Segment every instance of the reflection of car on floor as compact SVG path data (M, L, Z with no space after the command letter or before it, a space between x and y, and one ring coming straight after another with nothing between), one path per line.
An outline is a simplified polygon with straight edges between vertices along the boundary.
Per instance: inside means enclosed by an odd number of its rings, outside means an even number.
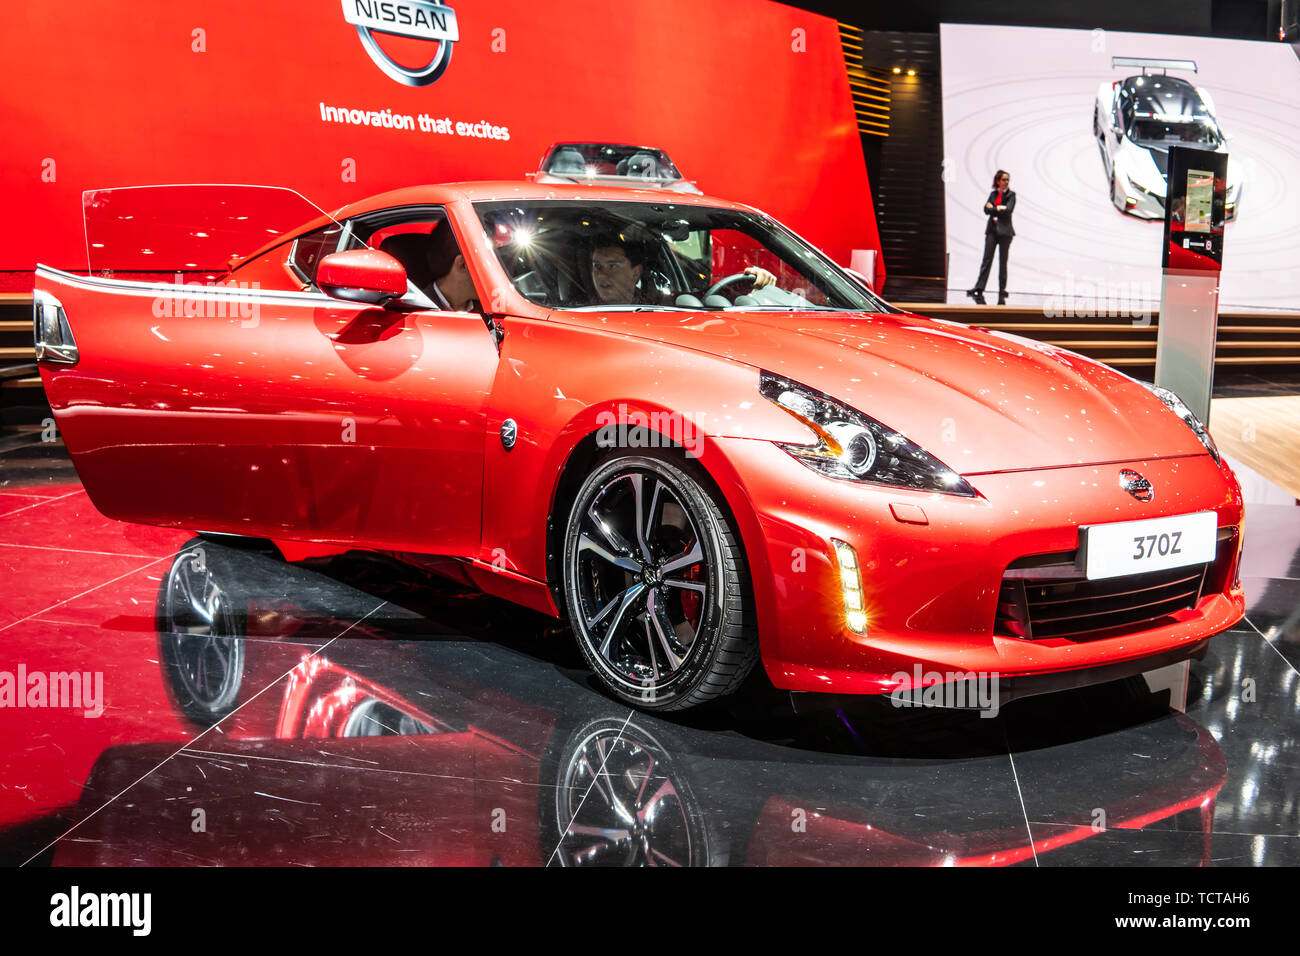
M504 691L439 663L442 647L359 640L357 632L321 652L293 643L328 607L289 607L266 596L294 589L314 596L313 575L265 556L194 540L177 554L159 590L158 635L164 672L180 711L207 728L217 699L243 706L182 751L178 740L108 747L89 772L77 829L53 852L54 865L529 865L600 866L819 865L1000 866L1060 853L1111 830L1200 832L1208 861L1215 798L1227 775L1224 757L1210 732L1182 714L1109 730L1115 765L1086 789L1050 787L1051 805L1038 811L1030 835L1018 801L997 802L981 811L936 800L933 769L923 761L886 761L811 753L755 740L739 751L726 736L669 724L651 716L634 718L592 694L562 695L532 672ZM1005 761L971 761L964 772L1005 774ZM301 660L279 681L293 648ZM104 807L105 795L124 793L130 793Z
M676 192L701 193L694 183L683 178L674 163L663 150L651 147L620 144L580 142L563 142L552 145L543 158L538 171L530 177L540 183L581 183L663 189Z
M735 691L757 660L781 689L878 694L996 674L1003 699L1119 677L1195 656L1244 613L1237 571L1242 507L1238 485L1204 427L1177 397L1086 358L1028 340L905 313L887 304L786 228L750 207L694 195L584 186L493 183L411 188L371 198L282 231L207 287L38 269L35 326L43 385L91 501L109 517L322 550L370 549L421 562L442 555L480 589L570 622L585 659L611 694L648 710L690 707ZM267 201L204 186L97 192L87 206L92 257L147 253L152 268L217 268L246 235L263 244L273 228L249 221ZM138 230L177 222L177 210L206 210L174 248Z
M1140 218L1163 220L1165 215L1169 146L1180 146L1227 153L1226 138L1219 125L1211 93L1178 76L1168 75L1171 69L1196 71L1195 61L1113 57L1112 66L1141 68L1143 73L1099 85L1094 108L1093 127L1109 182L1111 200L1118 209ZM1242 191L1239 164L1229 163L1226 193L1226 220L1236 219Z

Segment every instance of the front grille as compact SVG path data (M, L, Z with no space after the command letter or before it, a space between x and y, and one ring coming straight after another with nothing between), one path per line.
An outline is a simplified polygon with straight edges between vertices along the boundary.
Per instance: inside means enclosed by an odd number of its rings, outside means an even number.
M1004 579L999 596L997 615L998 633L1038 640L1050 638L1091 639L1125 631L1137 630L1177 611L1193 607L1199 599L1208 565L1200 565L1094 581L1082 579L1040 580L1020 578Z
M1236 527L1219 528L1215 562L1089 582L1082 574L1077 552L1031 555L1012 562L1004 574L998 598L995 625L995 634L1032 640L1059 639L1086 641L1125 634L1151 627L1175 612L1194 607L1202 595L1225 590L1229 568L1236 558L1238 544Z

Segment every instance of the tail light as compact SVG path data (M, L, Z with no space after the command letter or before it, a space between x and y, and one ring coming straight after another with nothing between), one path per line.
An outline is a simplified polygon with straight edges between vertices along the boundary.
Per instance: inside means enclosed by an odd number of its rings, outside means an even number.
M59 300L47 292L35 290L33 305L33 331L35 352L37 361L72 365L78 361L78 351L63 307Z

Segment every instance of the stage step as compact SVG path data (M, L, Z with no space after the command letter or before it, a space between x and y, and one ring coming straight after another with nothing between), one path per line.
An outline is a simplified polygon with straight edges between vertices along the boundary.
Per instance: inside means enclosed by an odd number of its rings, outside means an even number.
M935 303L896 303L901 307L922 315L962 322L973 326L1022 336L1080 353L1121 368L1154 367L1158 324L1157 315L1135 321L1103 315L1093 319L1077 316L1051 317L1039 307ZM1228 311L1219 315L1217 366L1267 366L1292 365L1300 369L1300 312L1273 313Z

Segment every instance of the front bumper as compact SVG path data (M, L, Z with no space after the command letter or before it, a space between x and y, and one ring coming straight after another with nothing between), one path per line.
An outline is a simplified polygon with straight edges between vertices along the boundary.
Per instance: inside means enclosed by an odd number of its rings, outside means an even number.
M1122 211L1139 218L1164 220L1165 216L1165 197L1133 186L1125 182L1123 184L1117 183L1115 205Z
M1152 667L1202 651L1205 639L1234 625L1244 615L1244 599L1236 578L1243 507L1235 478L1208 455L969 476L982 497L971 499L839 481L813 473L770 442L724 438L715 444L743 485L744 501L732 501L733 513L748 508L757 518L742 530L751 559L762 656L769 677L777 687L808 691L879 694L909 689L915 673L996 674L1001 678L1038 678L1159 657ZM997 605L1005 569L1019 558L1077 550L1080 525L1150 518L1199 511L1216 511L1220 529L1236 528L1227 568L1219 568L1193 605L1139 630L1093 639L1024 639L995 632ZM868 619L865 635L846 628L843 590L831 538L849 543L857 552ZM1151 502L1139 502L1118 487L1119 468L1134 467L1151 481L1158 492ZM1078 673L1065 684L1095 682ZM915 523L917 505L928 523ZM1022 687L1044 682L1019 680Z

